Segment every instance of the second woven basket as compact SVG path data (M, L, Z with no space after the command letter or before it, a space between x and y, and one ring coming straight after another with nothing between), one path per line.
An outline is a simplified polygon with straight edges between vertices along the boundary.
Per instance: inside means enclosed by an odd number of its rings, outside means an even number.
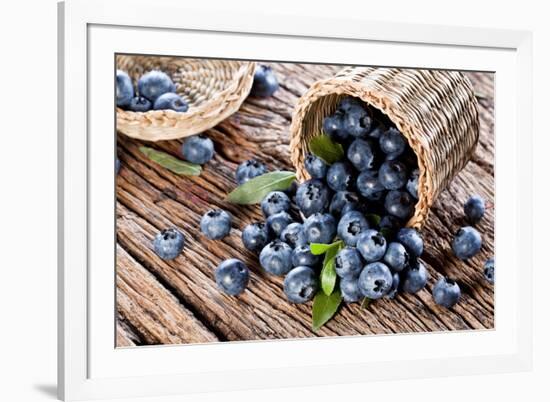
M468 162L476 146L479 135L479 122L476 99L470 82L462 73L453 71L358 67L349 67L342 70L334 77L316 82L299 100L294 112L291 127L291 158L300 181L309 178L304 166L304 160L307 153L310 139L322 133L323 119L335 111L340 100L346 96L358 97L367 104L383 112L405 136L417 157L420 171L418 193L419 197L414 214L406 225L420 229L427 219L430 208L440 193Z

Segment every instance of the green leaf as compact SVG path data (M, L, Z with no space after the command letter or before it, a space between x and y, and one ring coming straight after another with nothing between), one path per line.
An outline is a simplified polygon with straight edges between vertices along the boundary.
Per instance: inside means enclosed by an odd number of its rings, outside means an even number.
M361 308L366 309L367 309L370 304L371 300L372 299L370 299L366 297L365 297L362 302L361 304Z
M344 151L342 145L335 142L328 136L324 134L316 136L311 139L309 143L309 150L315 155L322 159L328 164L332 164L342 159L344 155Z
M326 295L331 295L333 291L336 284L337 275L335 269L335 257L338 251L338 247L333 247L328 250L325 254L322 271L320 277L321 283L321 287L323 291Z
M179 175L183 175L196 176L200 175L202 169L200 165L198 165L183 161L168 154L164 152L153 149L148 147L143 146L138 149L151 160L157 163L163 167Z
M337 311L342 299L341 295L339 290L335 290L331 295L327 296L323 291L319 291L314 298L313 302L312 315L312 329L316 331L321 328L324 324L330 320Z
M330 244L316 243L311 243L310 246L310 250L312 254L316 255L320 255L324 254L329 250L332 248L338 247L339 249L343 244L343 242L344 241L340 240Z
M372 226L379 226L381 219L380 215L374 214L370 213L372 214L369 214L365 215L366 218Z
M228 195L227 200L232 203L249 205L252 204L260 203L267 194L272 191L280 191L288 189L296 177L295 172L285 171L274 171L256 177L248 181L235 189Z

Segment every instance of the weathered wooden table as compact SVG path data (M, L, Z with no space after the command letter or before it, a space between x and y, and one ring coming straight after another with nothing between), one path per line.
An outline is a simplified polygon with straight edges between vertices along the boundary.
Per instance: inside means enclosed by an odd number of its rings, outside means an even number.
M297 100L315 80L333 75L341 67L288 64L273 64L282 86L271 99L249 98L237 113L206 133L215 142L216 154L199 177L178 176L148 160L139 151L140 142L118 134L118 154L122 164L116 187L117 241L117 346L124 346L347 335L479 329L491 329L494 323L493 287L482 279L483 262L493 254L493 209L489 209L478 226L484 241L482 252L467 262L460 261L451 253L450 242L457 229L464 224L462 205L469 195L479 193L492 203L494 191L493 168L493 75L483 73L468 73L480 102L481 133L479 145L470 163L440 196L424 229L425 251L422 258L429 269L430 279L427 287L416 295L401 294L394 300L381 300L371 303L366 310L358 304L344 305L334 318L316 333L311 330L311 303L296 306L287 302L282 290L282 279L264 274L255 256L241 244L241 230L246 224L262 219L258 206L236 206L224 202L225 195L235 187L234 172L239 162L255 157L267 164L270 169L290 169L288 139L292 110ZM237 297L225 296L216 287L213 270L222 260L231 257L241 258L251 269L251 279L247 290ZM212 207L224 208L234 215L234 226L230 236L221 241L209 241L199 232L199 222L202 215ZM174 261L163 261L152 251L152 239L159 230L175 226L184 232L187 242L183 253ZM459 282L463 295L459 304L449 310L438 307L432 300L431 290L436 280L445 273ZM154 144L157 148L178 156L181 141L167 141Z

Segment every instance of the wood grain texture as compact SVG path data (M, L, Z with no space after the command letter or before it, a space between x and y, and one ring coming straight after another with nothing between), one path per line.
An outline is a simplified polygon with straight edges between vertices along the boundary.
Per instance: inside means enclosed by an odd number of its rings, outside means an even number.
M491 202L494 198L493 163L493 75L482 73L468 73L479 97L481 124L480 142L471 161L440 196L433 208L424 231L425 251L423 258L431 275L428 286L416 295L401 294L394 300L380 300L363 309L359 304L345 305L330 322L316 333L311 330L311 304L295 305L288 303L282 291L282 279L265 274L257 262L257 257L242 246L240 230L248 223L263 219L258 206L233 206L224 201L226 194L235 187L234 172L239 162L253 157L266 163L270 169L291 169L288 145L288 132L293 108L299 96L316 80L330 76L342 67L292 64L272 64L280 82L280 88L272 98L248 98L237 113L205 133L215 142L216 154L199 177L184 177L175 175L145 158L138 149L142 142L118 134L118 154L123 166L117 179L117 346L312 337L325 336L479 329L494 327L494 309L493 288L482 279L483 262L493 254L493 209L489 208L478 226L484 241L481 253L467 262L460 261L451 254L450 243L456 230L464 224L462 205L471 194L478 193ZM213 271L222 260L232 257L241 258L251 269L250 284L244 293L236 297L225 296L216 287ZM210 241L200 234L198 227L201 216L209 209L218 207L228 210L234 216L232 234L221 241ZM163 261L152 251L152 239L157 232L168 227L178 227L186 235L186 246L182 254L173 261ZM449 275L458 281L464 293L460 303L449 310L438 307L432 300L431 290L436 280L443 275ZM154 143L154 147L178 156L181 140Z

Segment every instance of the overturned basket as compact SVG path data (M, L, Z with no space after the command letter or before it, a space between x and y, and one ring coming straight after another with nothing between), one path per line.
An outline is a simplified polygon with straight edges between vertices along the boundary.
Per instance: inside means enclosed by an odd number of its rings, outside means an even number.
M419 228L425 223L430 209L437 197L468 162L475 148L479 135L479 123L476 97L469 81L461 72L451 71L356 67L343 68L335 77L316 82L300 99L295 109L291 126L291 159L296 169L299 180L308 179L304 166L304 161L310 139L321 133L324 116L334 113L340 100L348 95L360 98L369 105L383 112L405 136L417 157L420 172L418 190L419 198L413 215L406 225Z
M176 86L176 92L185 99L189 106L189 110L183 114L170 110L156 110L145 112L134 112L117 108L117 130L128 136L144 140L153 141L175 139L197 134L213 127L236 111L248 95L253 82L255 63L226 60L194 59L178 57L140 56L121 55L117 57L117 68L128 73L135 84L141 75L151 70L160 70L170 75Z

